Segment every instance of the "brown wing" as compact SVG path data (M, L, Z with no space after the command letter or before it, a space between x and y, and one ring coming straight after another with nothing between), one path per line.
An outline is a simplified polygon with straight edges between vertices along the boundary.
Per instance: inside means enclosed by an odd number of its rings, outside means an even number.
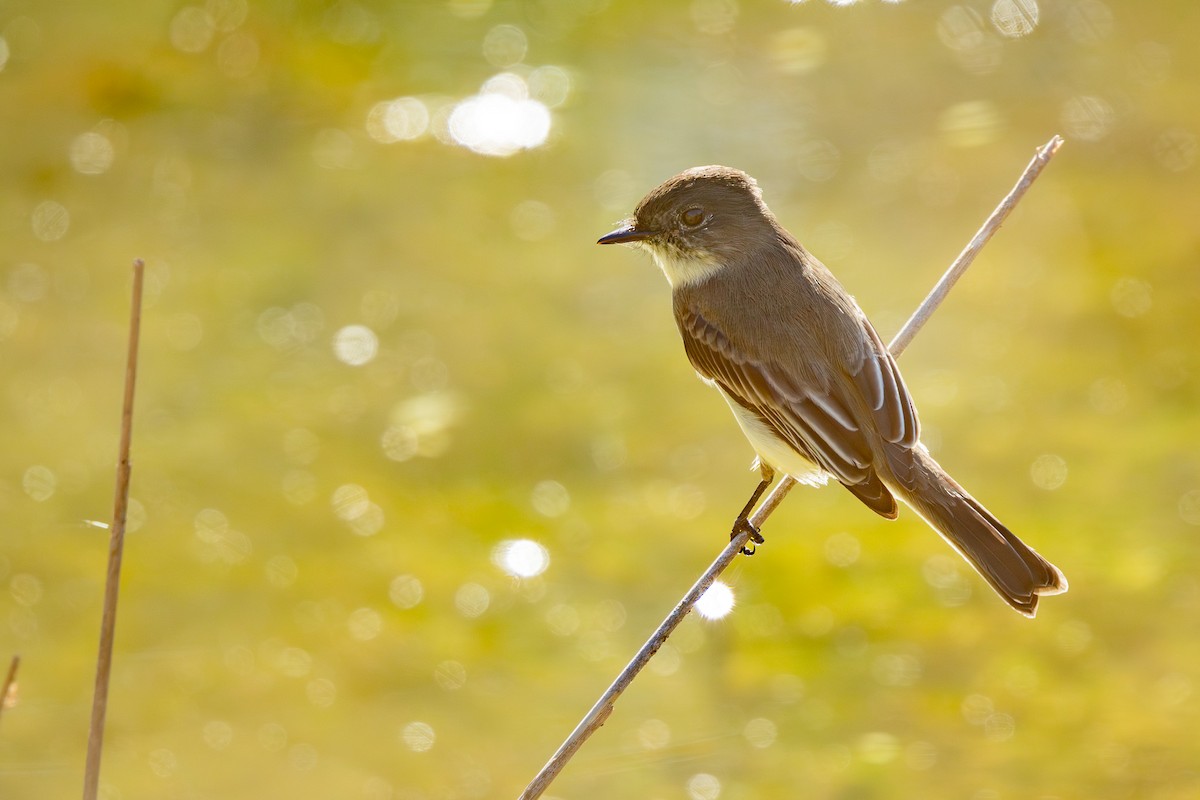
M785 442L833 476L876 512L888 517L896 516L896 503L875 472L870 443L862 423L869 423L883 439L908 448L916 444L920 430L909 398L894 362L865 318L863 323L873 345L842 383L826 386L804 385L796 375L740 352L716 326L691 307L678 308L678 321L686 353L697 372L716 383L739 404L755 414ZM871 415L870 421L857 419L853 409L865 407ZM846 392L859 392L862 402L855 404Z

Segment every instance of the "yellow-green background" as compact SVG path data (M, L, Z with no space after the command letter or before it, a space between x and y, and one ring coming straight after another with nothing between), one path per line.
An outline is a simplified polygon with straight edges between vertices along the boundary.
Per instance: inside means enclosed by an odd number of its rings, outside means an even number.
M762 553L729 572L739 606L721 622L689 620L550 791L557 798L1190 798L1200 795L1200 356L1200 170L1197 163L1200 8L1192 1L1043 0L1031 35L1002 37L987 2L864 2L840 8L816 0L332 2L215 0L182 13L185 3L4 0L0 28L8 52L0 81L0 663L20 652L19 702L0 717L0 797L70 797L80 790L105 560L112 492L131 259L148 262L128 539L102 781L105 798L325 797L408 800L514 797L720 547L753 481L749 451L720 400L690 374L670 319L667 286L643 256L592 244L654 184L686 166L724 162L756 174L774 211L835 271L889 338L1041 145L1059 131L1069 142L902 361L933 451L966 486L1069 575L1071 593L1046 600L1035 622L1014 615L911 514L887 524L837 488L797 491L770 521ZM367 114L378 101L413 95L436 109L474 94L496 72L560 66L572 83L545 146L504 158L482 156L433 137L384 144L368 135ZM552 559L541 577L518 582L492 563L493 547L515 537L540 541ZM484 38L497 24L520 27L529 45L520 64L503 68L483 57ZM353 367L334 357L336 331L367 324L380 338L375 360ZM72 144L91 131L113 144L112 166L98 175L73 167ZM47 200L70 213L66 235L43 242L35 216ZM372 506L356 528L341 518L365 491Z

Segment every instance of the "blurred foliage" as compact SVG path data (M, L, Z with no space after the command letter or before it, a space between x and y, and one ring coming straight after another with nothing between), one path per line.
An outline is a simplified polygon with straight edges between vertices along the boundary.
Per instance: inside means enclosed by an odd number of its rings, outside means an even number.
M753 482L749 451L718 397L692 378L672 327L666 285L645 258L591 246L652 185L688 165L723 162L757 175L775 212L856 294L885 337L894 332L1044 141L1061 131L1069 143L902 361L933 451L997 514L1067 572L1072 592L1046 601L1034 623L1012 614L911 514L887 524L836 488L797 491L771 521L760 555L730 571L739 606L722 621L689 619L551 790L557 798L1189 798L1199 796L1200 426L1200 255L1197 156L1200 5L1089 0L914 2L539 0L209 0L205 3L0 1L0 438L0 664L21 653L19 700L0 720L0 797L68 797L81 783L107 534L117 434L131 259L147 259L148 287L134 447L133 496L102 783L106 798L337 797L408 800L515 796L710 559ZM451 115L487 81L533 121L551 119L546 142L497 158L461 146ZM543 574L518 579L498 567L510 539L551 560Z

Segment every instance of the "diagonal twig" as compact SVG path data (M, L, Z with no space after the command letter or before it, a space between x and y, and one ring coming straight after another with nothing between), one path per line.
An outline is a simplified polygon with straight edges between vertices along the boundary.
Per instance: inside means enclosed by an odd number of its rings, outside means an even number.
M721 573L729 566L749 540L749 530L734 537L669 614L576 727L520 796L519 800L537 800L591 734L605 723L617 700ZM889 350L895 358L905 350L920 329L944 300L951 289L1006 218L1064 142L1060 136L1056 135L1039 150L1014 187L992 213L889 345ZM748 520L758 530L795 484L791 476L785 476Z
M140 258L134 261L131 311L113 515L110 531L109 551L92 710L89 732L83 796L84 800L95 800L97 793L116 618L120 574L123 552L131 472L130 455L134 393L136 379L143 285L144 263Z

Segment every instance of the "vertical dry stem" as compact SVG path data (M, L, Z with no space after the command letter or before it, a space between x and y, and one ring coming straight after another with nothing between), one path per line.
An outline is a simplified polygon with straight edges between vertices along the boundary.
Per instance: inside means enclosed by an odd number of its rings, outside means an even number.
M117 609L117 605L131 473L130 454L134 393L136 378L143 285L144 263L139 259L133 262L133 284L128 346L115 493L113 519L110 529L109 551L92 710L89 732L83 796L85 800L95 800L97 794Z

